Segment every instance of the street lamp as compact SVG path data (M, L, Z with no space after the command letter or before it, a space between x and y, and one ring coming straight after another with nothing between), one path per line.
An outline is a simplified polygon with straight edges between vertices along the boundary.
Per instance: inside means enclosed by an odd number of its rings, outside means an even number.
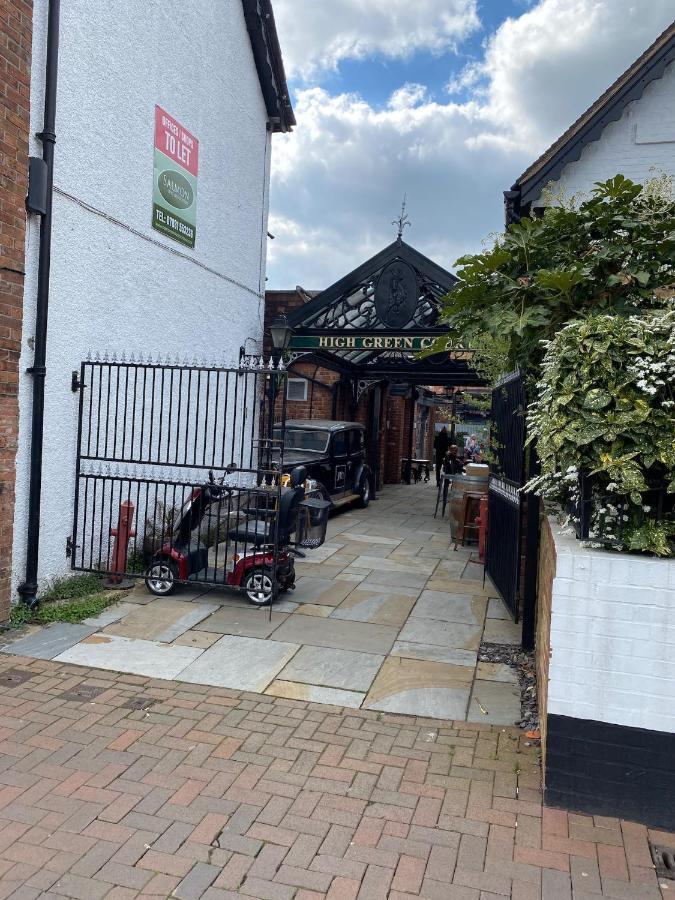
M272 322L270 326L270 332L272 340L272 359L275 366L270 373L269 380L268 419L267 429L268 435L268 467L271 469L276 396L278 389L278 367L284 351L288 348L293 331L285 315L279 315Z
M278 315L272 322L270 326L270 332L273 346L272 355L275 362L278 363L284 351L288 349L291 339L294 330L289 326L288 321L285 315Z

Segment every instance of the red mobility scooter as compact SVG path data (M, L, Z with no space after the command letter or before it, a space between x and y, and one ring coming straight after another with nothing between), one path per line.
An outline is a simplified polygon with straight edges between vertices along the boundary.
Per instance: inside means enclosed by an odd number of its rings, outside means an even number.
M214 480L211 472L208 484L194 489L168 539L157 550L145 575L146 586L154 594L167 597L180 584L195 584L214 587L228 587L243 593L256 606L267 606L279 592L291 590L295 587L294 556L305 557L301 548L312 549L321 545L325 539L330 502L306 497L306 468L299 465L291 472L287 487L277 491L234 488ZM208 516L218 521L236 519L236 525L227 528L227 540L219 544L210 558L202 524Z

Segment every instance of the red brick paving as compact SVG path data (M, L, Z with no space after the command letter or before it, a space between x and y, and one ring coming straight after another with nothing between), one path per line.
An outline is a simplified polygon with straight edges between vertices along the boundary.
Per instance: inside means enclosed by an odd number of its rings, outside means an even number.
M30 679L0 690L0 897L130 900L138 897L219 900L239 896L273 900L368 900L417 897L447 900L591 900L598 897L644 900L675 896L675 882L661 890L652 867L644 825L541 808L537 752L516 729L401 717L363 710L351 710L13 657L1 657L0 670L21 669ZM62 696L82 684L103 689L92 701ZM675 835L652 832L656 842L675 845Z

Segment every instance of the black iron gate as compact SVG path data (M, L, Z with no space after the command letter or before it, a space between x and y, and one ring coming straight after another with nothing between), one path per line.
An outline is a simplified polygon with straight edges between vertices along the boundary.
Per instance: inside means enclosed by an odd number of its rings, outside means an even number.
M502 378L492 390L492 447L494 458L491 467L488 498L488 532L486 554L486 569L516 621L519 619L520 593L522 508L521 489L524 482L526 400L522 376L517 371Z
M279 395L277 423L282 432L285 419L285 390L278 390L284 374L282 367L253 358L237 369L105 358L82 362L79 373L73 372L73 390L80 391L75 494L70 555L73 570L102 573L117 579L143 575L154 560L164 559L174 567L175 579L213 586L228 585L235 561L267 547L265 561L275 588L279 546L276 511L280 506L281 479L275 476L283 465L283 434L275 433L275 401ZM184 551L174 553L179 541Z

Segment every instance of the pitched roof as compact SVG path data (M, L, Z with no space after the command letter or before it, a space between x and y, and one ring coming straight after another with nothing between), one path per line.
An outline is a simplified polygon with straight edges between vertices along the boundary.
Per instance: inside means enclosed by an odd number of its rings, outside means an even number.
M242 0L243 9L257 71L272 132L288 132L296 123L288 91L282 56L272 8L271 0Z
M537 199L545 185L557 179L566 165L579 159L586 145L599 139L605 127L610 123L620 118L627 104L640 98L648 84L662 76L667 65L675 59L675 22L673 22L639 58L544 152L515 182L512 189L521 191L520 201L522 205Z

